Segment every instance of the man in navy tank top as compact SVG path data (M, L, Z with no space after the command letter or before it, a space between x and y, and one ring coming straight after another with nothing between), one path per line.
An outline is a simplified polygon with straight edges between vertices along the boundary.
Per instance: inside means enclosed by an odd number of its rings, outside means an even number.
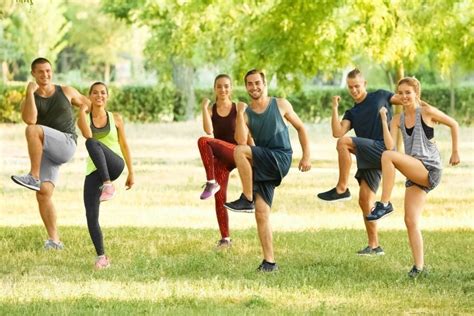
M36 81L27 83L26 97L21 104L21 112L23 121L27 124L26 135L30 165L30 169L27 175L15 175L11 177L14 182L22 186L35 191L40 214L48 234L48 238L45 243L45 249L63 249L64 245L59 238L56 223L56 212L52 200L54 189L57 183L60 166L71 159L76 149L77 137L75 130L75 120L71 104L79 107L84 104L90 109L90 100L71 87L52 84L53 71L50 62L44 58L36 58L31 65L31 73Z
M292 158L292 153L287 122L291 124L297 131L302 150L303 156L299 164L299 170L304 172L311 169L309 141L305 126L293 109L292 105L285 99L279 99L268 96L264 73L253 68L245 76L245 85L251 100L250 106L246 107L245 103L239 102L237 106L237 114L235 136L238 145L234 152L234 158L242 182L243 192L238 200L224 204L227 209L238 212L252 212L254 207L258 233L262 248L264 258L257 270L263 272L271 272L279 270L274 258L271 226L269 217L275 188L279 185L290 169ZM249 133L254 142L254 146L247 145Z
M353 69L347 76L347 87L355 105L346 112L340 122L338 114L339 96L334 96L332 100L332 112L331 125L333 136L338 138L337 146L339 169L339 178L335 188L317 195L319 199L329 202L348 200L351 196L348 187L349 175L352 161L351 154L356 155L357 165L357 171L355 176L359 184L359 205L365 217L369 214L375 203L375 194L379 186L381 178L381 156L384 150L382 123L379 114L380 107L386 107L388 120L392 119L392 104L400 104L399 97L388 91L380 90L367 93L366 88L367 83L362 73L357 69ZM364 219L368 240L368 246L357 252L358 255L383 255L384 251L379 244L376 223L367 221ZM353 128L357 137L344 136Z

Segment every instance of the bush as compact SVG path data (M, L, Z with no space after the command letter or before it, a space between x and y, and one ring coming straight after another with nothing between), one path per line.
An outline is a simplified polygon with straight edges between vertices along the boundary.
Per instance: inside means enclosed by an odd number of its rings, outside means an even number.
M139 86L109 87L111 97L109 103L109 109L120 113L127 119L131 121L148 122L159 122L178 121L185 118L185 105L181 96L175 89L166 85L159 86ZM304 122L314 122L331 116L331 99L333 95L340 95L342 98L339 112L341 116L345 110L351 107L353 103L346 89L330 88L319 89L290 93L287 98L292 104L295 110ZM469 125L473 123L472 119L474 99L474 87L460 87L455 89L455 114L451 113L450 104L450 90L446 87L433 86L422 89L422 95L424 100L446 113L453 115L460 124ZM0 122L21 122L19 104L25 93L25 85L0 86ZM194 116L200 116L200 102L205 97L213 99L213 89L198 89L195 91L197 102ZM232 99L250 102L247 92L241 87L235 87ZM89 89L85 87L79 89L83 94L87 95ZM277 91L270 91L270 95L278 95Z
M21 122L20 105L21 101L24 97L24 87L7 88L7 87L0 85L0 122L7 123Z

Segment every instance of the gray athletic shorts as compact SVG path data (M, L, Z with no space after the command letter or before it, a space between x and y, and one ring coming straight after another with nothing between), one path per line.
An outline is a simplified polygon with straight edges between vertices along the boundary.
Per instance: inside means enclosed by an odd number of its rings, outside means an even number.
M409 187L414 185L417 186L423 190L427 193L435 188L440 182L441 178L442 170L431 166L425 165L424 165L428 172L429 187L422 186L415 183L408 179L407 179L405 183L405 187Z
M75 135L61 132L55 129L43 125L39 125L43 130L44 134L43 151L40 169L40 178L41 182L51 182L55 186L59 175L59 167L64 163L68 162L74 155L76 147Z
M376 193L381 181L381 156L385 150L385 146L383 141L357 137L351 137L356 149L357 171L355 177L358 181L360 186L362 180L365 180L372 191Z

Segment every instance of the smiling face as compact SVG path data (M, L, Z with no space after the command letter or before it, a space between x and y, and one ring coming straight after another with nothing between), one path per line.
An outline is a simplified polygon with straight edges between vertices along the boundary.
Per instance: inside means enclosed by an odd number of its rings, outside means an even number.
M363 101L367 94L366 87L366 82L363 76L359 75L354 76L356 77L351 78L347 78L346 82L349 93L356 103Z
M403 106L413 105L420 99L421 95L421 86L419 82L416 78L408 77L402 79L398 82L397 89L397 93L401 100Z
M413 105L415 104L418 97L414 87L406 83L400 83L397 88L397 92L401 99L402 105L405 106Z
M218 100L222 100L231 99L232 87L231 80L227 77L221 77L217 79L216 80L214 86L214 90L216 97Z
M100 83L97 83L92 86L90 90L89 97L93 107L105 107L107 103L108 97L108 92L107 88L104 84Z
M41 86L47 85L51 83L52 77L52 69L50 64L46 62L44 63L39 63L34 66L31 72L32 76L34 77L37 84Z
M256 74L251 74L246 77L246 89L249 95L252 99L257 100L264 96L266 85L263 78L262 77L259 73L254 73Z

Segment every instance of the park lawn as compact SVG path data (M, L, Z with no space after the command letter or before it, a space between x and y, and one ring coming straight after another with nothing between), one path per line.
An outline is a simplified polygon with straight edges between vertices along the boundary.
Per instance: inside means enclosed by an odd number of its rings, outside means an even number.
M273 274L257 273L255 270L261 260L259 243L254 229L233 230L234 246L228 251L214 252L215 229L203 229L131 227L104 228L106 250L113 262L109 270L93 271L94 251L85 226L68 226L61 229L66 249L62 251L46 251L42 249L43 226L26 226L22 227L0 227L0 315L63 314L233 314L348 314L474 314L474 281L472 248L474 237L471 229L424 231L426 259L430 272L427 277L412 280L406 276L412 262L405 230L387 230L380 233L387 255L378 257L358 257L353 253L366 243L363 230L347 229L328 229L287 232L276 232L274 236L275 249L280 271Z

